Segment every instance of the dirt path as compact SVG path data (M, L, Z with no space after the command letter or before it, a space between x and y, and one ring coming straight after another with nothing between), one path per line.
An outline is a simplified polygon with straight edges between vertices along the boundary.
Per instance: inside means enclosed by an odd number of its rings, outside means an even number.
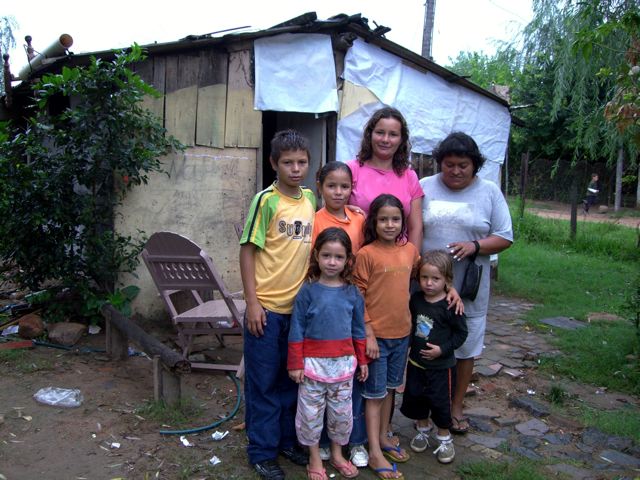
M580 205L578 211L578 221L609 223L640 229L640 216L634 216L628 215L620 216L614 215L612 209L604 213L598 212L597 206L592 207L589 214L584 214ZM555 202L551 202L531 201L526 204L526 210L539 216L547 218L552 218L566 220L570 220L571 216L571 205Z

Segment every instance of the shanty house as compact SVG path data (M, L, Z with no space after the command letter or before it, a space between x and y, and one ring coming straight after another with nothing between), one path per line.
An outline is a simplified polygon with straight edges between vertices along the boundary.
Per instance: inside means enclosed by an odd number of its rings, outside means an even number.
M168 175L157 175L128 195L116 219L116 228L122 233L134 235L141 229L149 235L158 230L174 231L194 240L211 256L231 290L241 290L238 260L239 246L235 226L243 221L253 195L274 181L268 159L270 138L280 129L294 127L309 137L312 146L311 165L305 184L315 189L315 173L326 161L354 159L359 146L363 126L372 112L384 104L396 107L408 118L413 153L429 155L438 141L457 129L474 136L488 161L480 174L497 182L505 156L511 120L507 101L413 52L384 38L386 27L369 28L367 20L359 15L340 15L321 21L311 12L265 30L229 34L222 36L191 36L178 41L144 46L149 56L134 69L163 95L147 101L147 107L158 115L168 132L188 147L184 152L163 159ZM136 313L149 317L162 315L162 306L146 268L141 264L135 278L122 278L123 284L138 284L142 290L134 305ZM90 54L66 56L42 65L29 75L60 71L61 67L86 64ZM97 52L90 55L107 58L113 52Z

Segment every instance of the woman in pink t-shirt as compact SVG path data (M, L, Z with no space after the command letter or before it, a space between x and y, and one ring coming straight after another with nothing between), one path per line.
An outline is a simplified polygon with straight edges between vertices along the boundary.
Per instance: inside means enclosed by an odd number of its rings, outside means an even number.
M422 198L424 194L420 186L417 175L412 169L409 161L410 147L408 126L403 116L396 108L384 107L375 112L366 124L360 149L356 159L347 162L352 172L353 186L349 203L360 208L367 214L371 203L377 196L384 193L394 195L402 202L407 218L409 241L421 249L423 227L422 222Z

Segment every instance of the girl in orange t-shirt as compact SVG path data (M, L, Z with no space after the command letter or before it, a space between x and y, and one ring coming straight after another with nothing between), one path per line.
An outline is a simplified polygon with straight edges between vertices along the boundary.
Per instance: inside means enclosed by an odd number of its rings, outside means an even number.
M381 478L403 478L401 473L397 470L396 463L408 461L409 456L405 450L393 443L387 434L394 390L402 385L407 356L411 326L411 315L409 309L409 292L411 275L419 260L419 251L407 238L407 226L402 204L398 198L389 194L381 194L371 204L365 227L365 241L356 258L354 278L365 299L366 354L371 359L369 376L365 382L363 396L366 400L365 411L366 426L369 443L369 467Z
M318 173L317 185L325 206L316 212L314 220L312 236L312 244L322 231L329 227L339 227L346 231L351 240L354 255L363 243L363 227L365 219L363 215L350 210L347 205L352 189L352 176L350 168L343 162L333 161L324 165Z

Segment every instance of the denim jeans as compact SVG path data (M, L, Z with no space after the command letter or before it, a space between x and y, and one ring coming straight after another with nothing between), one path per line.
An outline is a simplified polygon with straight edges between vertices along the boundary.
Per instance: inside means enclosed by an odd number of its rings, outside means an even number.
M250 464L277 458L279 450L294 446L296 442L295 419L297 400L297 384L288 377L287 364L288 339L290 323L290 315L266 311L267 322L262 337L253 336L245 327L244 335L245 385L245 412L246 432L249 440L247 451Z
M365 398L376 399L381 399L385 397L388 389L395 389L403 385L404 373L407 363L407 358L409 342L409 336L396 339L389 339L377 338L378 345L380 354L378 358L370 362L369 367L369 375L364 385L363 394Z

